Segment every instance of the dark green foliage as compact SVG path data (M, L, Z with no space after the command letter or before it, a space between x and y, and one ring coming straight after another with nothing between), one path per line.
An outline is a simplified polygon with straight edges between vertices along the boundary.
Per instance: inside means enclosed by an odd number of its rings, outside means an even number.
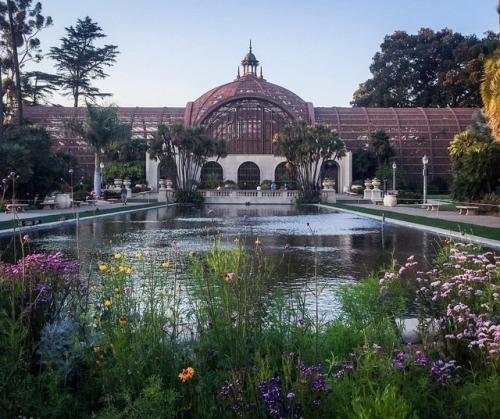
M484 58L498 47L497 35L488 31L483 39L479 39L474 35L465 36L446 28L436 32L428 28L421 28L416 35L410 35L403 31L397 31L385 37L381 46L381 51L376 53L370 68L373 77L361 84L358 90L354 92L352 104L359 107L481 107L480 86Z
M451 189L453 196L456 200L468 201L477 200L489 193L495 192L496 188L500 185L500 142L494 140L491 136L487 136L478 131L473 131L467 130L455 136L450 145L450 151L452 166L453 179Z
M8 126L5 137L5 143L0 146L0 173L4 177L11 172L15 172L19 177L16 182L16 198L31 201L36 195L42 197L52 190L63 190L65 183L70 184L68 172L70 168L75 170L73 179L76 185L80 179L77 169L76 157L63 152L51 153L51 146L52 142L45 128L28 125L24 125L20 131Z

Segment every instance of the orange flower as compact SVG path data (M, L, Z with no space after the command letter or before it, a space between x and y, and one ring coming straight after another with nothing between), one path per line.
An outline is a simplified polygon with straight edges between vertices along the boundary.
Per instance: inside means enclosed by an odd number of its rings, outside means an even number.
M180 379L184 382L190 379L194 376L195 371L194 370L192 367L188 367L188 368L183 369L181 373L178 375Z
M127 316L123 315L121 315L119 319L119 323L122 325L127 323L128 321L128 320Z
M105 303L104 303L106 307L110 307L112 304L112 302L110 298L109 298L107 299L106 299Z

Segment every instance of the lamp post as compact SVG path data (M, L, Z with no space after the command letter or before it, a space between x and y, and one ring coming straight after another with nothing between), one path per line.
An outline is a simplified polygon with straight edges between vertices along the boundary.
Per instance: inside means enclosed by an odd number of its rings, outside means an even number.
M393 173L393 180L392 184L393 194L397 193L396 192L396 170L397 166L395 162L394 161L392 165Z
M96 198L100 198L101 196L101 192L103 175L104 163L102 162L100 162L99 168L100 166L100 170L98 173L98 179L96 179L94 186Z
M422 159L423 167L423 204L425 205L427 202L427 170L428 158L425 154Z
M74 192L73 179L73 175L74 171L71 167L68 171L70 175L70 179L71 203L71 207L73 207L75 206L74 201Z

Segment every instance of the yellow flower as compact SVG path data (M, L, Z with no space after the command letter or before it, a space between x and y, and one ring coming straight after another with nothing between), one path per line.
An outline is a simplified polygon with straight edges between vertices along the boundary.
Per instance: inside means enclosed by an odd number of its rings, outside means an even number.
M169 296L169 292L166 290L165 289L162 293L163 297L165 297Z
M177 284L176 289L176 291L180 292L181 290L182 292L182 286L181 284Z
M99 353L100 351L100 347L99 346L95 346L93 350L95 353Z
M235 243L239 243L239 238L235 238L234 241Z
M128 269L124 266L120 266L119 269L120 272L124 272Z
M135 255L137 259L138 257L138 259L142 258L142 253L141 252L137 252Z
M119 259L123 256L119 253L115 253L114 257L115 259Z
M115 270L115 267L111 267L111 270L110 268L111 272L115 272L116 268Z
M127 323L128 321L128 320L127 316L124 315L120 316L119 321L119 323L122 325Z
M99 268L101 271L106 271L108 269L107 265L103 264L101 264L100 263Z
M200 309L198 310L204 310L205 309L205 305L203 304L199 304L198 308Z
M111 350L113 355L116 355L116 351L115 346L111 343L110 345L109 343L109 347Z
M127 274L128 272L129 274L133 272L133 268L128 268L127 270Z
M165 261L167 262L163 262L161 266L165 268L169 267L170 264L169 261Z
M194 376L195 372L193 368L191 367L189 367L184 369L183 368L182 372L178 375L180 379L184 382L190 379Z
M106 307L110 307L112 305L112 301L109 297L108 299L106 299L105 303L104 303Z
M261 241L257 238L255 242L255 243L257 246L261 244Z

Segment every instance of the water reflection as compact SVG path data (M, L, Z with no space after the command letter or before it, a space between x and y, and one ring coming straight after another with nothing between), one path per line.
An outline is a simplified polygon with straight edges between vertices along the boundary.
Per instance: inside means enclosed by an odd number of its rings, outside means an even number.
M287 291L300 291L311 286L316 279L323 290L319 298L325 314L335 310L335 291L341 285L359 281L370 272L377 271L381 266L389 264L393 257L402 262L411 254L423 263L426 257L432 258L437 247L437 236L428 232L384 224L361 216L328 210L313 206L306 207L284 206L214 206L197 209L189 207L165 207L136 213L120 214L110 217L81 221L78 225L70 224L30 233L32 251L39 252L61 251L71 258L79 258L84 269L94 270L99 260L105 260L112 254L125 248L131 252L148 250L157 254L165 254L174 239L179 248L187 254L191 251L203 252L209 248L218 237L225 246L233 246L236 237L251 245L258 239L265 255L279 265L274 276L272 287L281 287ZM2 253L9 247L9 238L1 238L0 243Z

